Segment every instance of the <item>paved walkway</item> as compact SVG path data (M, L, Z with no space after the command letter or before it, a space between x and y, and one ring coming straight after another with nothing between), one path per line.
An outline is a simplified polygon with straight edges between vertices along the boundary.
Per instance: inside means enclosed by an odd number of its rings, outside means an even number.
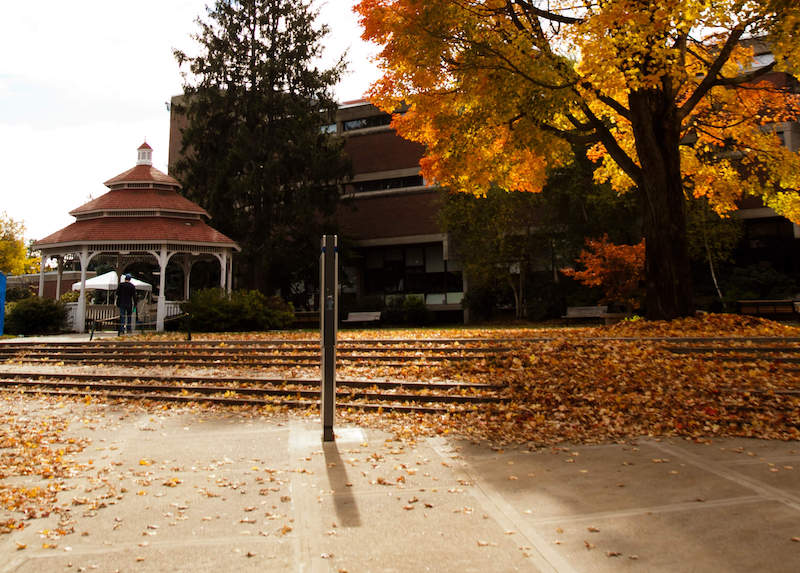
M76 459L88 468L70 480L60 500L72 508L60 525L75 528L74 534L52 539L59 524L56 516L30 521L26 529L0 537L0 572L106 571L143 572L183 571L412 572L504 572L508 571L579 572L655 571L797 572L800 565L800 444L729 439L702 445L680 440L641 439L634 445L579 446L531 451L525 448L496 449L439 437L406 445L375 429L336 426L336 443L322 443L319 419L208 414L199 409L157 414L153 410L79 403L60 404L26 398L24 404L4 399L2 408L28 418L58 416L71 420L71 433L93 441Z
M116 332L108 331L97 331L92 336L89 332L83 333L68 333L51 335L20 336L1 338L0 344L7 343L50 343L73 342L89 342L91 335L93 340L115 338L119 336Z

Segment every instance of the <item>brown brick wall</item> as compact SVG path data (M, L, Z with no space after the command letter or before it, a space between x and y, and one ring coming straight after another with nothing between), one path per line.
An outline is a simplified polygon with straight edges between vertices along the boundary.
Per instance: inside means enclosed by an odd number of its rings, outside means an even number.
M440 233L436 218L440 199L437 193L431 190L419 193L362 198L358 198L340 205L337 215L341 230L344 235L356 240L375 239Z
M355 134L347 136L345 151L352 160L354 175L415 167L419 167L419 161L423 154L424 149L422 145L401 138L393 131L386 130L375 133Z

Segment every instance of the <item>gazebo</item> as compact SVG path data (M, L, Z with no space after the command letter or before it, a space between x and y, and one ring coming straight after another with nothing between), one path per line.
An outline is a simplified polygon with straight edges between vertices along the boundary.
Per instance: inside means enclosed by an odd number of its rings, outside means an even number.
M203 259L216 259L220 266L220 287L230 292L231 288L233 252L242 250L234 241L206 224L209 214L201 207L178 193L181 185L177 180L152 166L152 148L145 142L138 149L136 166L105 182L109 192L69 212L76 220L72 224L36 242L33 247L41 252L41 270L38 296L43 296L45 263L52 258L57 259L59 284L65 255L74 255L80 263L81 285L75 326L79 332L85 331L87 267L95 259L105 259L120 276L132 263L156 261L160 270L155 330L163 331L166 314L165 282L167 265L173 260L181 265L183 273L183 291L185 300L189 298L189 280L193 263Z

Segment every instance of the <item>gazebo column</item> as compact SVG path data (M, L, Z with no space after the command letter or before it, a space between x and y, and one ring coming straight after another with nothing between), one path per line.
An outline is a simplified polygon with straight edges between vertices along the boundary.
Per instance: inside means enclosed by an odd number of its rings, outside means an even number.
M159 280L159 293L157 305L156 330L160 332L164 331L164 325L166 313L165 281L166 277L166 269L169 258L166 245L162 245L157 257L160 269Z
M76 325L77 332L81 333L85 332L86 306L86 287L87 269L89 261L89 257L88 246L84 245L79 255L79 259L81 267L81 285L76 314Z
M57 301L60 299L60 293L62 280L63 270L63 255L59 255L56 257L57 263L57 271L56 286L55 297Z
M227 293L230 294L232 290L232 274L233 256L233 252L231 249L228 253L228 257L227 280Z
M38 297L43 299L44 295L44 291L45 275L44 277L45 270L45 266L48 256L43 250L40 259L40 273L39 280Z
M189 300L190 294L190 278L192 265L193 261L189 255L187 255L183 258L182 265L184 280L184 300Z
M216 255L220 264L220 288L224 291L226 286L227 270L227 256L224 251Z

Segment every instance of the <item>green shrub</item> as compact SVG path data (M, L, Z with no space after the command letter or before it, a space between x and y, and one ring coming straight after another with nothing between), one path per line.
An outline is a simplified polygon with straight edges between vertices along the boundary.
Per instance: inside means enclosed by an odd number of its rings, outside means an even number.
M404 298L401 294L394 296L387 296L387 303L382 315L383 320L388 324L402 324L405 320L404 311L403 313Z
M462 301L462 307L469 311L471 321L482 321L492 319L495 315L499 297L497 289L488 286L480 285L473 287L471 286L468 292L464 294Z
M769 262L761 262L745 267L738 267L733 269L727 281L723 286L723 290L729 303L744 299L778 299L791 298L798 292L798 284L793 278L778 271Z
M292 306L276 296L268 298L258 291L234 291L229 298L223 289L216 288L200 290L194 293L188 301L182 304L182 309L190 315L189 323L193 331L215 332L232 331L236 332L265 330L286 328L294 321L294 312Z
M431 312L425 304L423 297L412 295L405 296L399 295L389 299L383 314L383 318L387 324L425 325L431 323L433 316Z
M36 294L31 287L27 286L16 286L7 288L6 293L6 301L13 302L36 296Z
M432 322L433 315L426 305L422 296L416 296L412 295L406 297L403 304L404 317L407 324L416 325L426 325Z
M60 331L66 315L65 307L54 300L36 297L21 299L13 305L5 319L5 332L12 334L21 334L25 335L54 333Z
M80 291L70 291L64 292L58 300L63 303L75 302L79 301Z

